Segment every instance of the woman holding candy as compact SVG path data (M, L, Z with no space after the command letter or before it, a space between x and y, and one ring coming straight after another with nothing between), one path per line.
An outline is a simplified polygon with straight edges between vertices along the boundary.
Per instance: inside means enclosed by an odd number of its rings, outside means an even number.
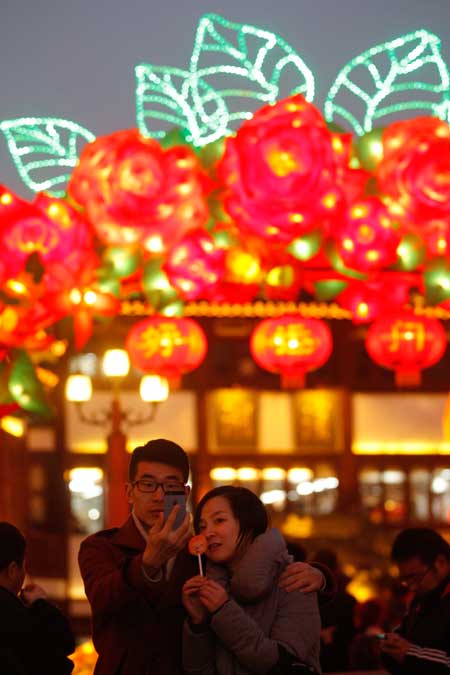
M191 553L198 555L204 551L206 558L206 577L201 573L185 582L183 589L183 602L189 616L184 628L183 661L186 672L198 675L246 675L250 673L286 673L293 661L307 664L313 672L319 670L320 621L316 593L303 594L299 591L288 593L279 587L277 582L280 575L291 560L279 530L268 528L268 517L263 504L255 494L242 487L222 486L209 491L198 504L194 520L195 531L204 537L195 537L191 544Z

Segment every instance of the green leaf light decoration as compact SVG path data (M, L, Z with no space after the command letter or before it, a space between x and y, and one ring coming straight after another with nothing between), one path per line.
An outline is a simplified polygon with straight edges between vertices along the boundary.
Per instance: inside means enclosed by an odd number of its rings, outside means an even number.
M450 91L450 81L449 70L440 53L441 40L435 35L425 30L418 30L391 41L373 47L350 61L340 72L331 88L325 103L324 111L326 120L340 124L344 121L360 136L372 130L373 126L383 126L385 122L379 122L382 118L405 111L418 111L417 114L433 115L449 121ZM345 106L347 99L353 109L362 106L364 111L361 120ZM363 77L369 81L363 87L360 82ZM384 61L389 60L387 72Z
M314 288L317 299L322 302L327 302L334 299L337 295L345 290L349 286L348 282L334 279L325 279L314 283Z
M426 301L432 305L444 302L450 299L450 266L448 260L444 257L434 259L424 271L425 295Z
M410 271L414 270L423 263L426 257L426 246L422 239L416 233L406 233L402 239L397 249L398 261L395 266L395 268L403 271Z
M316 255L320 249L324 237L320 231L313 231L303 236L292 241L287 250L295 258L301 261L307 261Z
M298 54L280 37L273 33L254 26L230 22L217 15L207 14L199 20L189 71L169 67L140 64L135 69L137 83L136 94L137 122L140 132L145 136L161 138L167 133L167 125L185 128L189 133L186 137L193 145L198 147L211 143L233 132L241 121L251 118L253 108L276 101L280 96L280 77L287 67L294 71L299 82L290 93L302 93L309 102L314 98L314 79L312 73ZM208 81L217 79L221 88L214 88ZM163 127L152 127L153 120L159 120Z
M56 197L62 197L65 193L65 186L78 160L80 145L95 140L95 136L89 131L78 124L64 119L36 117L30 117L1 121L0 128L6 138L8 147L20 176L24 182L34 192L45 191Z
M40 416L47 417L51 417L53 412L46 399L44 389L37 376L30 358L24 351L19 351L12 367L8 385L10 394L15 402L25 411Z
M143 271L142 284L146 296L155 311L166 316L181 316L184 304L180 298L177 291L170 284L168 277L162 269L160 260L152 260L145 264Z

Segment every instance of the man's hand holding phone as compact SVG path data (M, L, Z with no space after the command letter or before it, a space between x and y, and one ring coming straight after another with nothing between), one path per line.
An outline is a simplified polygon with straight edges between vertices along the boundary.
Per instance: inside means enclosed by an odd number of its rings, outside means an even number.
M154 575L171 558L184 548L189 540L191 535L189 515L184 510L184 515L179 526L175 527L180 511L183 512L182 506L178 503L172 508L170 513L166 519L164 519L164 513L160 513L157 521L149 531L146 547L143 556L143 564L149 575Z
M406 655L412 644L397 633L386 633L381 640L381 650L401 664L404 660Z

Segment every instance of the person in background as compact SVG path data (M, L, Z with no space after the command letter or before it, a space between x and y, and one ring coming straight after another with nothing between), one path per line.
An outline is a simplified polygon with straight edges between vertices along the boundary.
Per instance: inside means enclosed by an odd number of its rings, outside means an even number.
M398 568L400 580L414 596L399 627L393 632L387 633L381 641L382 661L385 668L394 675L448 675L450 671L450 546L442 536L430 528L408 528L399 533L393 543L391 557Z
M183 672L181 655L182 629L185 613L181 598L183 583L196 573L196 561L188 552L186 545L192 533L188 513L180 526L173 529L178 506L164 522L164 496L167 491L184 491L187 497L191 489L187 484L190 470L188 455L178 444L166 439L155 439L136 448L131 455L126 493L132 511L130 517L121 527L102 531L88 537L82 542L79 553L79 564L92 614L94 645L99 655L94 671L95 675L178 675ZM325 579L321 571L303 563L295 563L286 569L280 583L289 591L300 588L305 592L318 590L324 585Z
M48 602L44 589L33 583L23 586L26 574L25 565L26 540L18 529L9 522L0 522L0 675L69 675L73 669L73 663L68 657L75 649L74 639L67 620L55 606Z
M197 575L185 582L183 589L183 602L189 615L185 623L183 657L185 672L199 675L239 675L284 672L284 666L294 662L301 662L319 672L320 620L316 594L288 593L278 587L278 578L291 559L287 551L286 544L278 530L269 528L267 512L259 498L248 489L228 485L213 489L202 498L196 510L194 522L196 532L204 535L206 542L206 576Z
M354 615L356 600L346 589L350 579L340 569L337 553L333 550L324 548L317 551L313 558L317 562L327 567L334 574L336 581L336 592L329 602L320 605L322 627L321 634L321 664L323 672L333 672L349 670L349 648L355 634Z
M383 623L384 621L384 609L381 603L375 599L370 599L362 603L356 605L355 612L355 625L357 632L350 645L350 651L349 656L350 664L350 668L356 670L377 670L382 668L379 636L384 633Z

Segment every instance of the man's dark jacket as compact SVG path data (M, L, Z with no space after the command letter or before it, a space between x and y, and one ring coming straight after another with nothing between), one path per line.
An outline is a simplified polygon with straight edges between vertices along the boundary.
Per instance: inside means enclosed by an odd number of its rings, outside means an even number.
M421 597L417 596L412 602L405 617L396 632L402 636L412 644L403 663L399 663L386 654L382 656L383 665L394 675L450 675L450 576L447 576L437 588Z
M68 675L73 671L74 663L66 657L73 652L75 648L74 639L67 620L57 608L45 600L41 599L37 600L29 607L25 606L19 598L4 588L0 586L0 675Z
M182 587L185 581L198 573L197 560L184 549L177 556L169 579L151 583L145 578L142 568L142 555L145 548L144 539L137 529L131 516L122 527L104 531L90 536L82 542L79 554L79 565L92 611L93 641L99 656L94 673L100 675L180 675L182 671L181 661L182 627L185 615L181 600Z

